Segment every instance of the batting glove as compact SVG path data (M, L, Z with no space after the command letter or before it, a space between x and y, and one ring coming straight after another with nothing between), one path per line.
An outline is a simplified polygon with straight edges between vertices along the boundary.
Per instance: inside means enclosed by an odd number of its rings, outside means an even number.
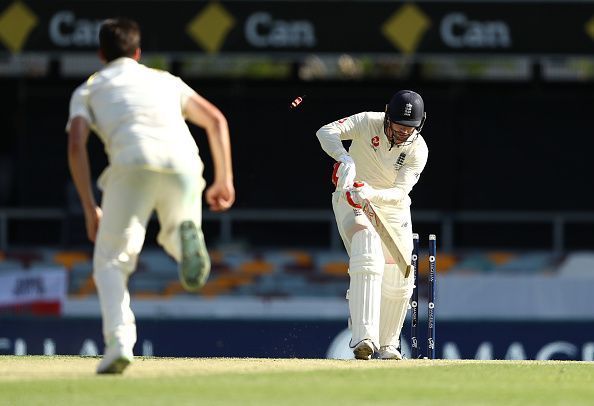
M334 166L333 177L333 182L336 186L337 190L345 191L350 189L352 184L355 180L356 172L355 163L349 155L345 154L340 157L338 161Z
M376 190L367 184L360 181L356 181L350 189L345 194L347 201L352 207L357 208L361 208L362 206L363 200L371 200L376 194Z

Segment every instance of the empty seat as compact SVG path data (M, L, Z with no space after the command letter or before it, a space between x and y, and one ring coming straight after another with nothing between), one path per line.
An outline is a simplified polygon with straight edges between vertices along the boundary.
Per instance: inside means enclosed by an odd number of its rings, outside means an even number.
M348 277L349 258L347 253L342 251L324 251L316 253L314 257L315 266L320 273L335 277L344 278Z
M62 251L54 254L52 260L56 263L61 265L68 270L69 270L76 264L80 262L85 262L90 260L91 256L89 253L81 251Z
M81 295L89 292L89 286L92 282L93 265L90 260L85 262L80 262L72 266L71 270L68 274L68 290L69 294L76 295Z
M147 277L140 273L134 273L129 279L128 284L128 288L131 294L136 296L141 295L147 296L154 295L161 295L165 290L169 281L158 278Z
M272 273L274 269L274 265L268 262L261 260L256 259L256 260L245 262L240 265L238 270L242 273L253 275L261 275L265 274Z
M508 252L495 251L491 251L487 253L487 257L495 264L497 265L501 265L511 261L512 260L517 256L516 254Z
M528 253L520 255L503 264L496 266L492 271L499 272L527 273L542 272L550 272L556 267L554 255L548 252L536 252L534 253Z
M494 264L484 253L471 253L461 257L458 261L449 268L449 272L456 273L478 273L493 270ZM422 265L426 262L425 268L420 266L420 270L424 270L424 273L427 273L429 268L427 256L423 256L425 257L420 259ZM437 261L439 269L439 255L438 253Z
M138 271L144 271L149 272L152 274L159 274L167 276L167 277L176 278L178 266L175 260L165 253L165 252L153 250L148 250L145 252L141 252L138 261Z

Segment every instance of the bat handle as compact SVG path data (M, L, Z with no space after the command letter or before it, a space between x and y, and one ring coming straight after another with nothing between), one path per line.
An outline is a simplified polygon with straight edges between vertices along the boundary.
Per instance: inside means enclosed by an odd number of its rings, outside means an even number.
M414 266L412 265L407 265L406 268L405 274L405 278L408 278L410 276L411 272L414 268Z

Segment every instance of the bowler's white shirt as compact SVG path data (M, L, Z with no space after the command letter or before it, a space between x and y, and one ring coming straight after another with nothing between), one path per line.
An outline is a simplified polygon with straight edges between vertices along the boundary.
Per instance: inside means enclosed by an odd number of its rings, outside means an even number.
M157 170L186 171L202 170L202 163L198 155L198 148L183 117L183 109L187 101L195 92L179 78L166 72L149 68L130 58L122 57L109 63L75 90L70 101L70 111L67 131L73 118L77 116L83 117L102 140L111 166L115 167L140 166Z
M411 202L408 195L419 179L420 175L426 164L428 157L428 149L425 141L421 135L415 133L412 137L417 136L413 143L403 146L393 146L390 151L390 144L384 132L384 112L362 112L328 124L319 129L316 134L324 151L337 161L346 151L342 143L343 140L352 140L348 153L355 162L356 172L356 179L367 183L375 189L394 189L396 195L402 195L397 207L409 207Z

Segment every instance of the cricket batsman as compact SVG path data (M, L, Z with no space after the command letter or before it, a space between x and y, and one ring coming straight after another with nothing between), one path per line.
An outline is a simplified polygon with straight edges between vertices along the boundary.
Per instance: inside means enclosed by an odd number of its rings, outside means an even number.
M427 162L428 148L421 133L426 117L423 100L419 94L410 90L401 90L392 97L384 112L363 112L344 118L321 127L316 134L323 150L336 161L332 177L337 189L332 195L332 204L339 232L349 256L350 285L347 294L352 335L350 345L356 359L369 359L376 351L381 359L403 359L399 350L399 339L414 286L413 273L406 279L403 271L388 252L374 228L360 208L363 199L369 199L386 218L408 253L412 255L412 231L409 193L418 180ZM352 140L348 152L342 144L345 140Z

